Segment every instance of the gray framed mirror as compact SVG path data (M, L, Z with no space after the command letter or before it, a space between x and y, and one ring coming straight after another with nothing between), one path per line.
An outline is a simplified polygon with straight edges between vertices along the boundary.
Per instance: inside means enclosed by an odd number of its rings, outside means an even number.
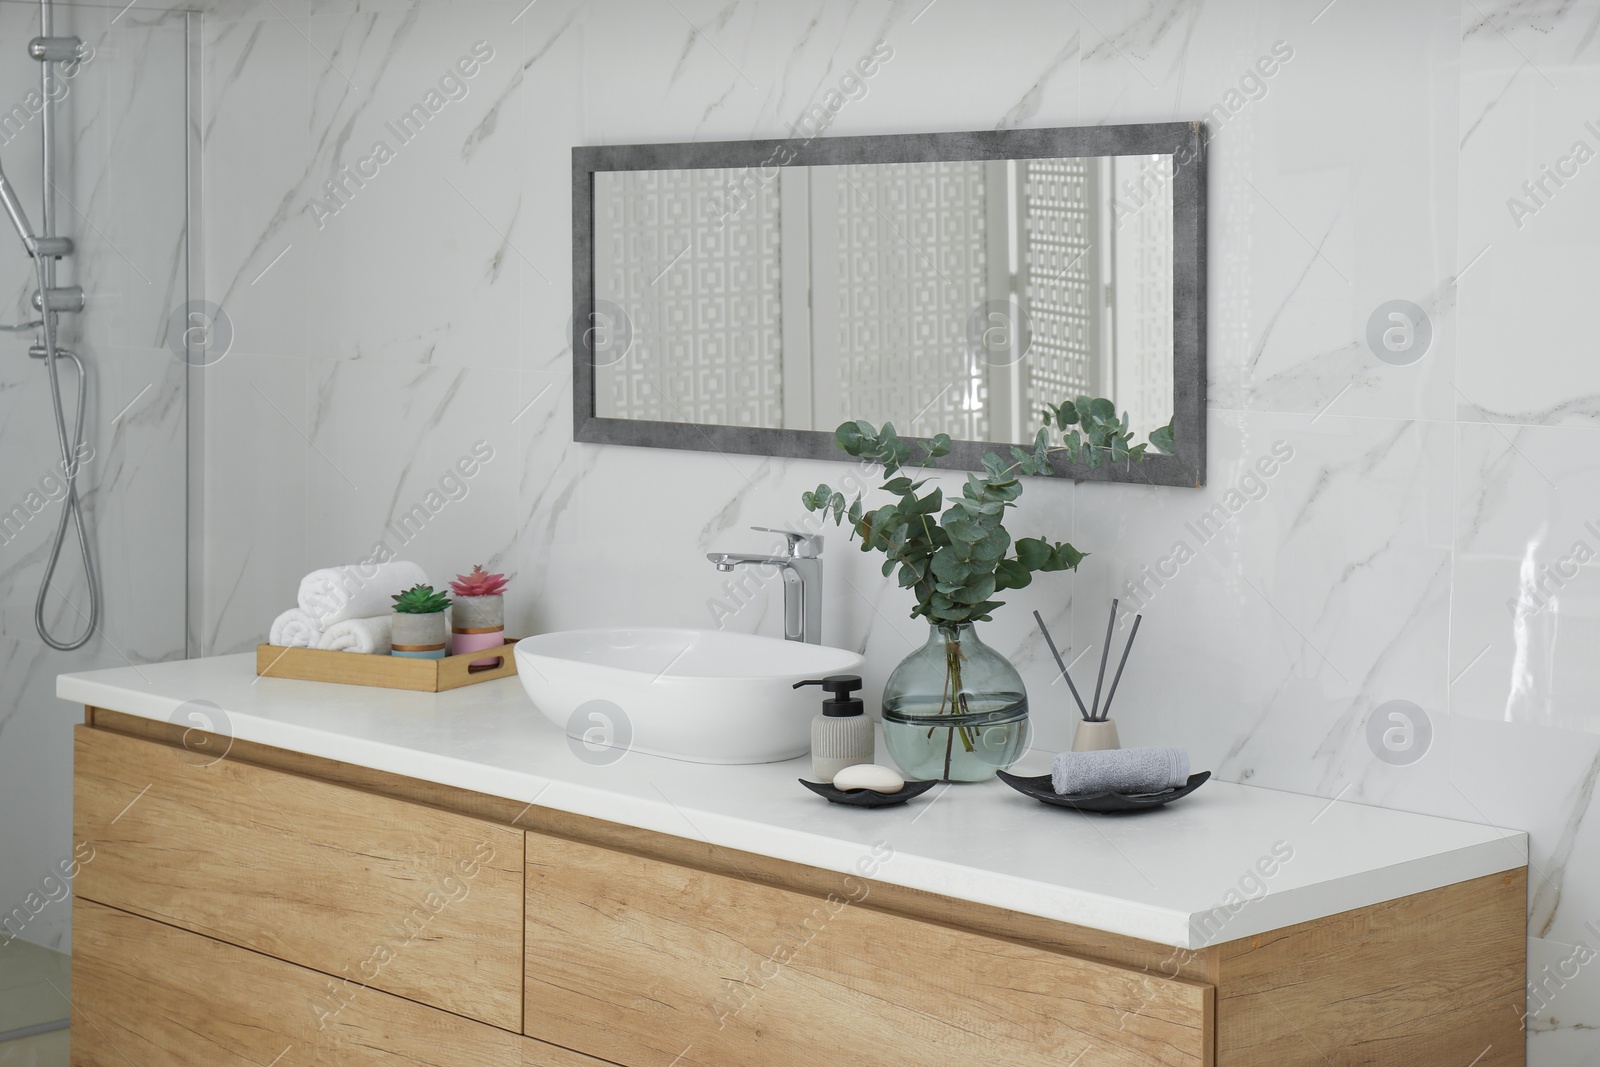
M576 441L846 461L832 434L842 421L892 422L906 438L948 434L955 444L937 466L978 470L983 453L1033 441L1044 407L1084 395L1109 397L1128 417L1137 441L1170 422L1174 449L1136 464L1084 465L1056 457L1056 473L1080 479L1195 487L1205 483L1206 130L1196 122L1138 125L727 142L576 147L573 151L573 304L574 437Z

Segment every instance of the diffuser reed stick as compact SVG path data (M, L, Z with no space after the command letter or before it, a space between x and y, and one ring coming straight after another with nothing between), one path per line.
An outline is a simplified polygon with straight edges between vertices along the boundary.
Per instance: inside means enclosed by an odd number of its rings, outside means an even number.
M1052 655L1060 670L1062 678L1066 681L1083 718L1089 720L1090 714L1070 677L1067 666L1057 648L1040 613L1036 609L1033 614Z
M1109 619L1097 678L1097 682L1091 712L1091 720L1103 721L1099 713L1099 705L1105 669L1120 601L1114 598Z
M1136 637L1142 618L1142 614L1138 614L1135 619L1130 635L1121 657L1118 669L1114 677L1112 685L1107 695L1104 711L1101 716L1102 720L1109 718L1112 702L1116 693L1133 643Z

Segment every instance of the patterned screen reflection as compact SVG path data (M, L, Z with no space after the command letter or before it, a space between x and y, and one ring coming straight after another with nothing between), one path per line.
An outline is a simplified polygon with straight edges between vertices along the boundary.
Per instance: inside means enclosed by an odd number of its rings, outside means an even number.
M1139 437L1172 419L1172 157L1160 155L773 168L766 180L750 168L603 172L595 174L595 313L628 338L625 350L596 369L596 414L602 417L736 426L829 430L848 418L890 422L915 435L999 442L1027 440L1038 426L1041 405L1085 394L1109 396L1128 412Z

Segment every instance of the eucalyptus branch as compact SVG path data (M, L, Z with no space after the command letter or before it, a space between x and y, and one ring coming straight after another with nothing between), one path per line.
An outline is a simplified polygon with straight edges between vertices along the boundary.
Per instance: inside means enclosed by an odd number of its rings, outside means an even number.
M863 550L884 553L883 575L896 574L900 587L913 589L918 600L911 613L946 629L988 619L1003 602L991 599L997 592L1029 586L1033 573L1075 569L1085 556L1070 544L1035 538L1012 539L1002 520L1023 491L1018 475L1050 476L1054 471L1050 457L1061 454L1096 469L1103 461L1142 463L1149 447L1171 452L1171 424L1152 433L1149 443L1134 444L1126 413L1119 417L1111 400L1082 397L1046 409L1031 450L1014 445L1010 465L992 452L983 456L983 472L969 474L960 495L946 507L941 487L919 496L926 483L899 473L908 465L928 467L951 451L951 437L942 433L920 444L924 454L913 463L913 448L887 423L880 429L865 421L846 422L836 429L836 443L843 452L881 465L888 480L880 487L897 500L868 512L859 493L853 501L824 483L802 495L802 505L841 526L847 519ZM1052 444L1052 427L1062 438Z

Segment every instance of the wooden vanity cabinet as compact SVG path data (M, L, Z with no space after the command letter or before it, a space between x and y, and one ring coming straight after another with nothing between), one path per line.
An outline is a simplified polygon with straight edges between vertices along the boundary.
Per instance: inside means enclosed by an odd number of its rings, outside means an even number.
M1396 1063L1521 1067L1526 869L1494 875L1206 949L1186 951L433 784L245 742L184 746L180 727L93 708L76 738L74 831L82 865L75 885L73 1065L426 1065L437 1067L810 1067L848 1063L871 1067L958 1067L988 1062L1027 1067L1317 1067Z

